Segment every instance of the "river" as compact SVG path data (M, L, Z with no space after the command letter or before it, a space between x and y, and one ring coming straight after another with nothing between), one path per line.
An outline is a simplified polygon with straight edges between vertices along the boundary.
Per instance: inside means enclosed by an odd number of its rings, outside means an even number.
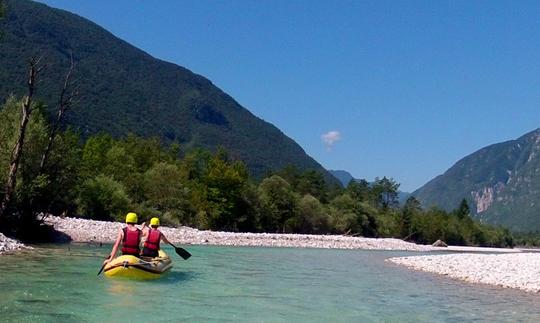
M419 254L410 252L278 248L258 248L186 246L193 256L186 261L177 256L172 249L165 249L174 259L174 267L168 275L156 281L135 281L112 279L97 275L102 259L110 250L110 246L48 245L18 254L0 256L0 321L7 322L295 322L540 322L540 296L520 291L470 284L426 273L412 271L385 261L389 257Z

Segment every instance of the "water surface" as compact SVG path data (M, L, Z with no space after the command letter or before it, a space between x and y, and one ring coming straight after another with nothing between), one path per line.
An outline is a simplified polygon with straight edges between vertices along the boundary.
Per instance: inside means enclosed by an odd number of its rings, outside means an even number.
M52 245L15 255L0 256L0 321L6 322L293 322L540 322L540 296L519 291L465 283L427 273L415 272L385 261L389 257L419 254L409 252L274 248L243 248L192 246L186 247L193 255L188 261L183 260L170 249L165 250L174 258L174 267L168 275L157 281L136 281L112 279L97 275L102 259L110 250L110 246Z

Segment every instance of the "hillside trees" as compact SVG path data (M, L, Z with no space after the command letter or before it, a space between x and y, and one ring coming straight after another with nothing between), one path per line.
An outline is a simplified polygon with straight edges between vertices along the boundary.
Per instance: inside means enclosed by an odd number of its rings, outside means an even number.
M26 130L32 111L36 108L33 104L33 98L35 90L37 74L44 68L40 64L40 60L33 58L29 60L29 72L27 82L27 94L24 98L21 105L21 110L20 121L13 149L10 155L9 171L7 177L4 189L4 195L0 207L0 219L9 205L12 199L16 184L17 174L25 140Z
M378 205L379 206L385 209L391 207L398 207L398 191L400 184L393 180L388 178L386 176L381 179L376 177L375 181L372 185L372 191Z
M281 177L277 175L274 175L263 180L259 186L258 193L261 200L261 213L265 215L261 218L261 227L263 231L272 232L285 232L287 222L291 227L290 222L293 218L298 199L297 195L293 190L290 184Z
M78 166L80 162L79 137L72 132L66 131L56 137L55 150L51 152L48 166L46 172L40 172L40 158L46 145L48 128L47 116L43 107L39 106L32 113L32 117L28 121L25 133L25 141L18 164L16 178L16 184L9 205L0 221L5 231L13 230L17 231L34 226L36 215L41 212L51 212L59 214L67 210L72 203L78 182ZM12 161L10 157L18 137L20 119L22 112L20 106L23 101L11 97L0 111L0 170L0 184L8 183L9 166Z
M217 228L227 230L237 231L239 216L242 212L243 198L243 193L247 186L248 180L247 169L243 163L238 161L231 161L227 155L223 150L220 150L206 162L207 167L201 178L206 194L207 210L205 216L201 219L204 228Z
M165 225L189 225L203 229L239 231L362 235L368 237L400 237L423 243L431 243L440 238L454 244L497 245L513 245L510 233L500 229L483 225L471 219L463 205L454 212L449 213L438 209L422 210L419 202L411 196L402 208L395 207L391 196L387 200L383 195L397 186L390 184L387 192L383 183L360 181L338 191L331 187L321 185L314 173L296 171L294 176L287 175L295 186L276 173L257 183L249 178L245 165L240 161L232 159L222 150L213 153L202 150L195 150L183 157L178 156L178 145L163 146L156 138L142 138L132 135L117 139L105 134L90 136L85 143L73 131L59 131L52 151L43 173L39 171L40 161L49 136L47 119L41 109L37 109L27 128L28 141L22 156L16 198L17 214L34 214L38 211L55 215L68 214L103 220L123 220L125 213L131 210L139 213L142 222L154 216L160 216ZM16 138L16 130L20 114L19 101L12 97L0 112L0 151L7 152ZM0 167L7 169L10 160L0 153ZM0 174L0 179L5 183L8 172ZM24 210L31 204L34 210ZM316 193L321 199L309 193Z
M43 107L36 105L26 127L26 142L21 152L13 204L10 213L11 226L2 225L2 230L11 230L21 237L29 237L20 230L34 220L36 214L73 215L102 220L122 220L126 212L135 210L143 221L155 216L161 217L164 224L175 225L188 225L204 229L235 231L362 235L368 237L400 237L423 243L431 243L440 238L450 243L497 246L512 246L512 235L506 230L480 224L470 217L467 203L463 202L453 213L437 209L422 210L421 205L414 197L410 197L402 208L397 207L397 190L400 185L385 177L372 183L365 181L351 182L345 190L328 186L319 174L310 170L301 171L290 166L257 182L250 179L244 162L230 158L224 150L213 152L196 149L180 157L178 144L163 145L159 139L129 135L123 138L114 138L106 134L91 135L84 143L74 131L58 129L46 163L42 167L43 153L48 146L51 126ZM11 97L0 111L0 167L6 171L0 173L1 184L8 182L10 154L17 140L24 101Z
M406 201L402 209L401 232L401 236L406 240L413 234L412 227L412 221L413 217L417 217L422 210L420 202L413 196L410 196Z
M6 5L4 0L0 0L0 22L4 17L6 13ZM0 27L0 42L2 39L3 35L3 31Z

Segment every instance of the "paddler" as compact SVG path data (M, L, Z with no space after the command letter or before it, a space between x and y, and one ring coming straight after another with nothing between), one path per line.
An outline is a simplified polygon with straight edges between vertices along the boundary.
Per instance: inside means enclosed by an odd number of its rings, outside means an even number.
M142 235L142 231L136 227L137 221L138 223L138 218L136 213L131 212L126 215L126 222L127 226L121 229L119 232L111 253L109 257L103 263L105 264L111 261L116 256L117 251L121 241L122 245L121 251L123 255L131 255L139 257L140 251L140 244Z
M157 228L160 226L160 221L158 217L153 217L150 221L150 225L148 228L144 222L143 225L143 237L145 238L144 242L143 249L141 256L148 257L158 257L158 252L160 248L160 240L168 244L173 245L166 239L165 235Z

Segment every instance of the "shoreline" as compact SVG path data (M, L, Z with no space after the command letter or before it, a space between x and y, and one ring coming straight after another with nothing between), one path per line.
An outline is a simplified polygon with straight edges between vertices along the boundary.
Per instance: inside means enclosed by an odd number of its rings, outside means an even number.
M393 238L371 238L331 235L288 234L266 233L241 233L201 230L188 227L175 228L163 226L159 228L172 243L180 245L203 245L226 246L261 247L319 248L328 249L407 251L420 252L443 252L448 254L435 254L389 258L385 261L413 270L428 272L472 283L518 289L528 292L540 293L540 254L537 250L451 246L445 247L436 247L429 245L420 245ZM67 236L75 243L114 243L119 230L125 225L124 223L92 220L77 218L64 218L49 216L44 220L45 224L50 225L62 235ZM0 233L0 253L12 253L22 249L31 248Z
M217 231L200 230L184 226L176 228L161 226L160 231L173 243L181 245L208 245L231 246L276 247L317 248L381 250L424 251L432 251L435 247L424 245L420 245L393 238L369 238L334 235L286 234L270 233L240 233ZM58 231L69 236L73 242L102 243L114 243L118 232L126 224L118 222L99 221L76 218L63 218L50 216L45 219L45 223L52 226Z

